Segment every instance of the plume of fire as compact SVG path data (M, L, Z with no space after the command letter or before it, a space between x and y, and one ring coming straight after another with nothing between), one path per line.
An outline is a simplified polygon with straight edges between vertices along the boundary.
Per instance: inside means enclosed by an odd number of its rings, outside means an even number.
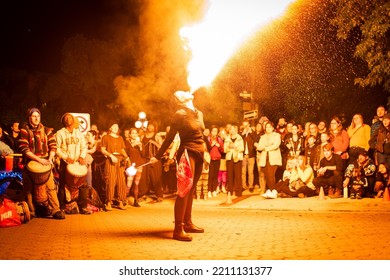
M195 25L182 27L179 34L183 40L185 49L191 52L191 59L188 65L188 76L187 80L192 93L201 87L210 85L228 60L246 39L261 27L282 14L293 0L210 0L208 8L203 20Z

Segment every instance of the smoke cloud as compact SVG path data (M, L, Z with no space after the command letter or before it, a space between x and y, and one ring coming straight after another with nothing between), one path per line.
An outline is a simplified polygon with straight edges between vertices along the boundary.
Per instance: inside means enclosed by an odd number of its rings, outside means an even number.
M140 111L144 111L150 118L156 118L168 114L171 97L176 90L188 90L187 80L187 71L186 69L189 58L189 54L184 50L183 45L179 36L179 31L181 27L195 20L201 13L203 1L193 1L152 0L148 1L139 1L138 28L132 30L129 34L129 43L132 47L131 51L134 52L135 66L131 73L117 76L114 81L114 86L118 95L117 102L123 109L122 115L130 117L136 117Z

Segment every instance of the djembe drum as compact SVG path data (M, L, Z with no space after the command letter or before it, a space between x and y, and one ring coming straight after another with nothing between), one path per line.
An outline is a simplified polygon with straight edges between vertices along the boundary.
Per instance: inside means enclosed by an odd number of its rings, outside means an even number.
M43 204L47 204L48 199L47 190L46 184L50 177L51 173L52 166L50 165L44 165L38 162L34 161L30 161L27 165L27 168L29 172L32 182L34 183L33 198L35 202Z
M66 185L70 188L74 188L78 189L79 188L85 183L88 170L86 165L82 165L77 162L75 163L69 164L67 165L66 180Z

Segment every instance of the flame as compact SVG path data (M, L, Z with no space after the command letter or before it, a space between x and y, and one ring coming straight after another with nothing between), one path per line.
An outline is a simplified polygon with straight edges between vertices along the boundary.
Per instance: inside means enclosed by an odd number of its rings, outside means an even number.
M227 61L244 41L262 26L269 22L274 18L282 14L290 3L295 0L210 0L208 9L202 22L192 26L185 26L180 31L180 35L185 43L183 47L191 52L192 57L188 65L188 76L187 80L192 92L203 86L209 86Z

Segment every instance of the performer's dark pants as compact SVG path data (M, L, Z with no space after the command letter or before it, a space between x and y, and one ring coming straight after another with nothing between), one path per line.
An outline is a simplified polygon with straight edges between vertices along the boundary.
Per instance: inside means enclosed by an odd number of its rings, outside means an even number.
M203 165L203 158L195 155L188 151L190 165L193 172L193 183L192 187L188 193L183 197L177 196L175 203L174 209L175 225L181 225L182 223L187 224L192 224L192 209L194 194L196 190L196 186L199 179L202 173Z

